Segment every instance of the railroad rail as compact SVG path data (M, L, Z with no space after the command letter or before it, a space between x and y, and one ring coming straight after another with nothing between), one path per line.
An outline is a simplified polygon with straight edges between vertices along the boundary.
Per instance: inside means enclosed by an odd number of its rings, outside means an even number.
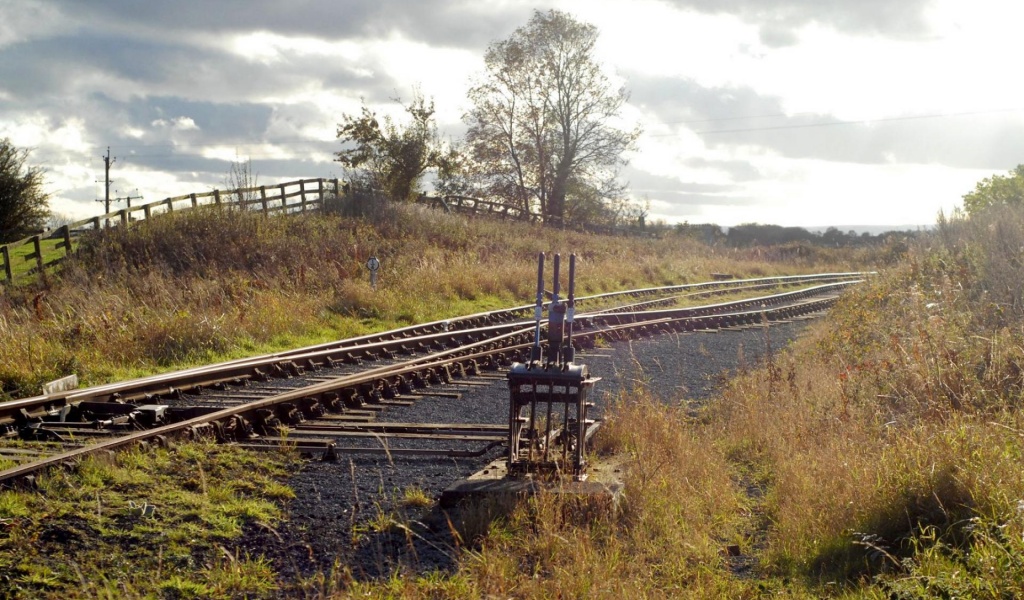
M389 406L412 403L422 393L444 394L434 388L448 384L472 385L471 378L494 373L529 354L534 324L524 319L535 306L528 305L451 319L321 345L130 381L0 403L0 435L16 442L0 448L0 457L19 464L0 472L0 484L31 480L33 474L50 466L89 454L142 442L161 443L172 436L215 439L249 448L274 448L284 445L330 458L341 452L388 452L392 454L476 456L505 442L508 427L488 424L373 423L373 415ZM596 305L598 310L576 314L574 344L587 349L597 340L759 325L818 312L828 307L843 289L862 280L863 273L837 273L712 282L636 290L578 298L577 305ZM481 450L339 446L340 439L367 438L438 439L485 444ZM671 306L692 295L744 292L778 286L804 286L794 290L731 301L685 307ZM629 304L601 307L608 302L650 298Z

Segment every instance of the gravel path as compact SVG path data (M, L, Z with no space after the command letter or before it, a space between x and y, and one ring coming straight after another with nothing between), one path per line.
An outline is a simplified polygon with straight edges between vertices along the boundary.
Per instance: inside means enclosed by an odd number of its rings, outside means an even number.
M474 472L503 453L500 447L474 459L396 457L392 460L383 455L343 455L338 462L309 461L288 482L298 496L290 503L288 520L277 529L255 528L247 534L244 545L253 555L266 554L273 560L275 568L289 578L306 578L319 573L329 576L345 568L356 580L387 575L398 565L415 573L451 569L454 564L453 540L446 515L435 508L403 508L404 490L419 488L435 499L452 482ZM591 374L602 378L592 394L598 415L608 399L642 381L655 397L668 401L686 399L695 403L708 401L730 372L757 364L768 348L778 349L798 335L805 325L801 322L773 325L767 335L763 328L682 335L667 335L640 341L623 342L577 355L576 362L588 364ZM507 420L508 391L504 378L494 378L485 386L441 386L442 391L461 391L461 398L424 397L410 407L393 407L380 414L378 421L404 422L503 423ZM483 446L431 440L389 440L390 447L431 447L477 449ZM343 439L339 446L353 443Z

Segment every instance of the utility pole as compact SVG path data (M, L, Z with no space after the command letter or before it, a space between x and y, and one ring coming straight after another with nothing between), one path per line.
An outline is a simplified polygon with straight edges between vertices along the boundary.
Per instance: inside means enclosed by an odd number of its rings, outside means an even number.
M126 206L127 208L131 208L131 200L143 199L142 195L138 194L138 190L136 188L135 193L136 195L129 194L125 196L121 197L116 197L109 200L112 202L117 202L126 201L127 205Z
M104 161L105 169L104 187L105 191L105 195L103 200L104 204L104 214L110 214L110 204L111 200L110 195L110 187L111 183L110 176L110 167L117 159L110 156L110 148L108 145L106 155L102 157Z

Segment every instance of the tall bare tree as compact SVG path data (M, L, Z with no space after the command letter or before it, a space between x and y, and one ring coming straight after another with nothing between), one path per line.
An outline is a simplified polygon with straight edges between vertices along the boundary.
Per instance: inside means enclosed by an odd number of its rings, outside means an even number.
M624 163L624 153L634 148L640 129L626 131L614 126L629 95L623 87L614 87L593 55L599 31L591 24L581 23L562 11L535 12L531 20L505 40L492 43L485 55L485 77L468 92L473 108L463 116L468 126L466 141L484 190L523 208L540 211L547 221L562 222L567 216L567 197L575 190L587 197L601 196L611 199L624 193L624 187L616 182L618 167Z
M43 227L49 214L48 196L43 189L43 170L39 167L26 167L25 162L28 156L28 150L17 148L8 138L0 139L0 243L15 240Z

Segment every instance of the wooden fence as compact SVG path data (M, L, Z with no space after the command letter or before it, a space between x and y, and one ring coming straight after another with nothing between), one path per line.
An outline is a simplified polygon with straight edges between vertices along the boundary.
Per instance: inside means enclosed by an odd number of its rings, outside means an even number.
M451 195L442 197L430 196L422 194L417 199L418 203L425 204L433 208L443 209L447 212L475 215L483 215L534 222L540 222L540 215L530 212L518 207L500 202L470 197Z
M73 251L73 238L80 234L108 227L123 227L161 215L204 206L222 206L261 212L266 215L299 213L326 208L329 198L347 197L352 202L380 200L382 195L371 190L350 190L337 179L317 178L224 191L216 190L173 197L139 206L125 208L72 223L49 232L44 232L0 246L0 284L12 282L18 277L40 273L66 259ZM524 209L497 201L455 195L440 197L421 194L416 203L451 213L493 217L538 223L543 221L541 216Z
M322 209L328 196L341 196L342 190L338 179L320 179L299 180L268 186L264 185L227 191L216 190L173 197L150 203L118 210L65 225L53 231L40 233L0 246L0 272L3 278L0 282L12 282L17 276L42 272L64 260L73 250L72 237L87 231L97 231L105 227L129 227L132 223L149 219L159 215L204 206L216 205L260 212L267 214L289 214ZM18 255L25 262L17 264ZM29 264L29 269L18 268Z

